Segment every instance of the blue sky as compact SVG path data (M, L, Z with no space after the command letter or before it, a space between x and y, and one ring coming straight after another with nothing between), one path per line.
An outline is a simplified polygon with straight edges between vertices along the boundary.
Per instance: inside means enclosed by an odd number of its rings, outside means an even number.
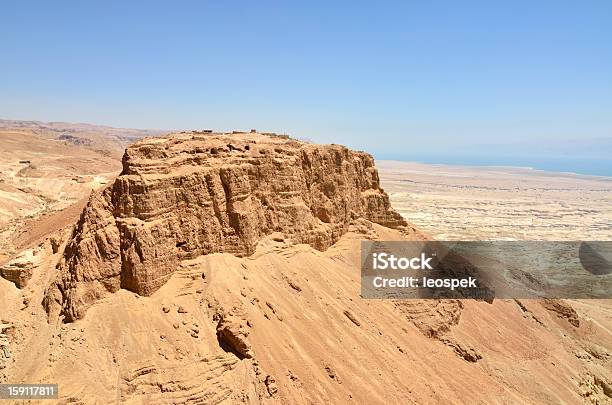
M287 133L321 142L342 143L386 157L395 157L433 154L486 154L494 153L591 156L608 159L612 151L612 1L470 1L339 2L209 2L203 1L79 2L3 2L0 11L0 118L87 122L138 128L171 128L260 129Z

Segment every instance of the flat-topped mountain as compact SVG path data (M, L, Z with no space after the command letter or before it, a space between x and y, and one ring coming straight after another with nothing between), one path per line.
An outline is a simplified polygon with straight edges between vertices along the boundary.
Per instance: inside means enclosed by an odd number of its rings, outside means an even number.
M336 145L318 146L277 136L252 133L218 134L202 131L139 140L125 151L102 155L91 148L107 144L104 137L91 144L80 139L97 139L94 133L61 131L40 132L27 129L10 130L3 139L10 153L0 154L5 168L4 207L11 207L20 195L33 196L42 191L56 202L38 197L44 209L10 210L11 226L0 232L0 383L59 383L59 403L185 403L252 404L375 403L488 403L493 391L500 402L609 402L612 336L609 332L610 303L604 300L493 300L373 300L360 298L361 241L422 240L426 235L405 223L390 207L371 157ZM419 193L400 193L411 205L399 204L407 218L421 218L429 212ZM454 216L446 214L430 217L442 229ZM474 227L474 217L462 218L464 229ZM413 183L423 185L426 169Z
M262 237L276 233L294 243L303 243L324 251L347 232L351 221L360 218L391 228L405 227L406 223L391 207L387 194L381 189L373 158L368 153L352 151L341 145L315 145L294 140L287 137L254 133L222 134L178 133L156 138L144 138L127 148L123 157L123 171L111 186L91 196L65 250L58 279L46 293L45 306L50 314L64 314L66 322L81 318L90 304L106 294L123 288L144 295L150 295L162 286L177 269L180 261L211 253L231 253L239 257L251 255Z

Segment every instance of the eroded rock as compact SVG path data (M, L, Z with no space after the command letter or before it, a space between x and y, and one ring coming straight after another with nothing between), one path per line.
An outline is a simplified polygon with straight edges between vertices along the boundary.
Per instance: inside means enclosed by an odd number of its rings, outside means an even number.
M546 299L541 302L543 307L549 311L554 313L560 318L565 319L572 325L577 328L580 326L580 320L577 313L573 307L568 303L564 301L556 299Z
M42 261L40 251L37 249L28 249L23 252L0 268L0 276L14 283L20 289L25 287L28 283L33 274L34 269L40 265Z
M176 269L180 261L208 253L223 252L244 256L252 254L259 240L268 235L281 232L291 243L306 243L321 251L328 248L347 232L352 221L360 217L394 229L407 224L391 207L387 194L381 189L373 158L368 153L352 151L340 145L314 145L276 136L267 136L255 133L228 135L223 134L197 135L183 133L141 140L128 147L123 158L123 171L113 184L101 192L93 193L66 247L59 277L46 293L45 304L48 314L62 314L66 322L81 318L93 302L108 293L123 288L141 295L150 295L165 283Z
M0 323L0 369L5 368L7 363L11 357L11 353L9 345L9 341L8 336L4 333L6 329L12 328L12 324Z
M275 397L278 392L278 386L274 377L273 377L269 375L265 378L264 384L265 383L268 393L271 397Z
M248 341L249 330L240 320L230 316L231 317L222 317L217 326L217 336L219 343L224 350L235 353L240 358L252 358L251 344Z

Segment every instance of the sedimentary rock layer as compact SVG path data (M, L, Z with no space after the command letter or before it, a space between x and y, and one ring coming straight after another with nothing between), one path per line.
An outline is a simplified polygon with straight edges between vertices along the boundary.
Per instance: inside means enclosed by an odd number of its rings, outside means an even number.
M402 217L391 208L388 197L380 187L378 175L372 156L337 145L315 145L282 137L257 134L210 134L182 133L138 141L125 151L122 172L111 187L92 195L66 248L58 279L46 292L45 305L49 313L63 313L67 322L81 317L92 302L107 293L123 288L142 295L150 295L168 280L181 260L209 253L222 252L243 256L252 254L260 238L279 231L295 243L306 243L321 251L328 248L347 232L350 221L360 217L391 228L406 226Z

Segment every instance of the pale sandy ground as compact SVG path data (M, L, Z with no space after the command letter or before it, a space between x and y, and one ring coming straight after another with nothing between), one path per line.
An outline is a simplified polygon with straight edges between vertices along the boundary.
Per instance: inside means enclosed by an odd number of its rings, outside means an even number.
M33 216L21 237L10 240L37 246L41 260L24 290L0 278L0 323L12 325L6 329L11 355L0 371L0 382L59 383L60 403L99 404L243 403L256 404L389 404L426 403L507 404L608 403L612 401L612 304L608 301L562 301L548 305L540 301L498 300L494 302L417 300L403 301L360 299L359 242L365 238L389 240L421 237L362 222L355 225L338 243L323 253L304 245L292 245L277 237L261 241L254 256L239 259L230 254L214 254L184 262L167 284L149 298L123 290L98 300L83 319L69 325L48 319L41 303L45 290L55 278L62 251L53 254L47 235L49 230L69 229L78 213L78 204L68 210ZM477 238L522 237L536 221L530 237L563 239L610 234L609 184L596 179L577 182L563 176L555 180L531 176L512 175L502 171L461 173L457 168L445 168L446 174L432 174L432 169L422 165L404 173L381 162L381 175L396 207L411 221L438 237ZM239 325L254 358L242 358L221 345L216 334L220 314ZM499 175L519 188L513 201L511 191L498 190ZM22 211L31 213L36 199ZM559 181L552 191L544 187ZM81 198L90 190L82 187Z
M548 172L519 168L472 167L437 165L389 161L377 161L382 186L389 194L394 207L409 221L438 239L445 240L509 240L612 240L612 178Z
M0 264L23 247L23 243L15 243L21 233L31 231L32 221L39 225L38 220L71 206L86 197L91 191L104 186L121 171L120 159L121 153L116 145L104 150L103 145L86 147L57 139L62 133L28 129L4 129L0 127ZM80 134L72 132L73 137ZM96 139L90 134L90 139Z

